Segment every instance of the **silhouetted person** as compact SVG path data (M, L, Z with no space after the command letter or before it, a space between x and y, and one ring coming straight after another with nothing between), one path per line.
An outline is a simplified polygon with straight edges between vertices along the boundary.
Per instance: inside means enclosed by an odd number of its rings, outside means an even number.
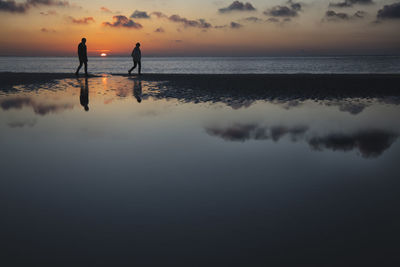
M89 111L89 106L88 108L89 100L89 95L88 80L89 79L85 78L85 82L84 86L82 82L79 78L78 81L79 83L81 88L80 93L80 103L84 108L85 111Z
M78 75L81 68L84 63L85 66L85 73L86 77L88 75L87 70L87 61L88 63L87 53L86 38L82 38L82 40L80 44L78 46L78 55L80 64L77 69L75 74Z
M142 98L142 82L139 80L140 81L136 80L134 82L134 88L133 92L134 96L139 104L140 102L141 104Z
M141 75L141 56L140 43L137 43L135 48L133 50L131 54L131 55L133 59L134 66L128 71L129 75L131 75L131 73L138 65L138 74Z

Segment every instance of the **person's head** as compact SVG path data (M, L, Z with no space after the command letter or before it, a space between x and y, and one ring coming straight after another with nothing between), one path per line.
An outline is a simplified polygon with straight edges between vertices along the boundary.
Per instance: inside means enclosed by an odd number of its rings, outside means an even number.
M82 40L81 40L84 45L86 42L86 38L82 38Z
M140 43L138 43L140 42L136 43L136 47L140 47Z

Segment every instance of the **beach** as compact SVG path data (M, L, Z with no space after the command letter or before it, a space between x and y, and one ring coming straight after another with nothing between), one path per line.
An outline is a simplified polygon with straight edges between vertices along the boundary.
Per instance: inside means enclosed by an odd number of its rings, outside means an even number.
M400 96L400 74L144 74L140 76L123 74L113 74L113 76L118 76L129 77L133 79L150 82L162 82L171 88L204 90L222 94L242 93L246 94L263 94L287 96L327 98L332 97L363 97L386 96ZM0 75L0 84L3 86L11 86L25 84L33 84L49 82L62 79L67 79L78 78L72 73L14 73L2 72ZM102 77L100 75L89 75L88 78Z

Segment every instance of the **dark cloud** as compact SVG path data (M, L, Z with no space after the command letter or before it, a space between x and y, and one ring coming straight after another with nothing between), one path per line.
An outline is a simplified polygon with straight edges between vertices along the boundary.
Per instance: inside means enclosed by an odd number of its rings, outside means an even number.
M15 98L10 98L0 101L0 105L3 110L16 109L21 109L25 106L28 107L32 107L35 113L39 115L45 115L49 113L55 113L68 109L72 109L74 105L68 104L56 104L38 103L32 99L28 97L17 97Z
M386 5L381 9L379 10L377 14L377 17L378 21L380 19L400 19L400 1L399 3L395 3L390 5Z
M348 7L352 7L355 5L370 5L374 4L373 0L346 0L342 2L332 3L329 4L330 7L344 8Z
M27 4L33 6L45 5L48 6L68 6L70 5L68 1L64 1L48 0L27 0Z
M235 22L231 22L230 24L230 28L234 29L238 29L243 27L244 26L240 24Z
M154 32L159 33L163 33L166 31L161 27L157 28Z
M157 17L158 18L167 18L168 16L161 12L155 11L156 12L152 12L151 15L153 15Z
M185 27L191 27L205 29L212 28L213 26L209 23L206 20L202 19L193 20L182 17L176 14L169 16L169 17L165 14L161 12L152 12L151 14L152 16L156 16L158 18L165 18L172 22L181 24Z
M78 19L76 19L71 16L68 17L68 18L72 23L77 24L87 24L94 23L95 21L93 17L86 17Z
M366 13L362 11L358 11L352 15L346 14L348 13L337 12L330 10L328 10L325 15L324 19L327 21L343 21L355 19L361 19L365 17Z
M304 135L309 128L305 126L287 127L281 126L267 127L261 126L257 124L235 124L225 128L213 127L209 127L205 129L208 134L212 136L216 136L228 141L239 141L243 142L249 140L272 140L276 142L280 140L283 137L287 135L293 140L297 140Z
M147 19L151 17L146 13L148 12L143 11L135 10L131 16L129 17L132 18L143 19Z
M294 17L298 16L298 14L302 9L302 5L301 3L297 3L290 0L289 0L285 6L281 6L279 5L265 11L264 12L265 15L275 17Z
M323 137L317 137L311 138L308 142L311 147L315 150L321 151L322 150L327 149L335 151L351 151L357 149L363 157L367 158L378 157L394 143L398 139L398 134L381 130L367 130L348 135L344 134L331 134L327 136Z
M219 12L222 13L227 13L233 11L254 11L256 10L252 4L248 2L245 3L237 1L234 1L232 4L227 7L219 9Z
M118 16L113 16L113 22L103 22L102 25L105 26L119 28L119 27L124 28L140 29L144 27L141 24L137 23L130 19L129 20L126 16L120 15L116 15Z
M267 22L278 23L280 22L279 19L272 17L273 18L269 18L266 20Z
M248 18L241 19L241 21L252 22L256 23L257 22L262 22L263 20L259 18L255 17L246 17Z
M193 27L205 29L211 28L212 26L211 24L207 22L203 19L194 20L190 20L188 19L175 14L176 15L171 15L168 19L169 21L177 23L181 23L186 27Z
M29 10L29 5L25 3L17 3L13 0L10 0L6 1L0 0L0 11L14 13L23 13L27 11L28 8Z
M22 3L15 2L14 0L0 0L0 11L14 13L24 13L29 9L32 7L43 6L58 6L65 7L70 6L69 2L67 1L44 0L27 0L26 2Z
M228 127L208 127L204 129L209 135L221 138L227 141L242 142L250 140L270 140L277 142L284 137L287 136L294 142L303 140L307 142L313 150L320 151L326 149L334 151L341 151L345 152L349 151L358 150L363 158L367 158L378 157L385 151L398 139L399 135L393 132L382 130L369 130L359 131L353 134L332 133L322 137L316 136L309 138L305 137L308 130L308 126L297 126L293 127L279 126L266 127L255 124L235 124Z

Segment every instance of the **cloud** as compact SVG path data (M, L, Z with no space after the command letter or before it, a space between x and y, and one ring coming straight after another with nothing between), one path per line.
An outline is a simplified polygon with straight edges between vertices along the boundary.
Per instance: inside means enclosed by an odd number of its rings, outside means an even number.
M219 12L222 13L226 13L234 11L254 11L256 10L252 4L248 2L244 3L239 1L234 1L232 4L227 7L219 9Z
M358 11L352 15L348 15L347 13L337 12L330 10L328 10L325 15L324 19L327 21L346 21L354 19L360 19L364 18L366 13L362 11Z
M103 22L102 25L105 26L117 28L125 28L140 29L144 27L141 24L137 23L132 20L128 19L126 16L120 15L116 15L118 16L113 16L113 21L112 23L108 22Z
M374 4L373 0L346 0L342 2L332 3L329 4L330 7L344 8L348 7L352 7L355 5L370 5Z
M41 32L48 33L55 33L56 31L57 30L46 28L41 28Z
M59 14L54 10L50 10L46 12L40 12L41 15L46 16L54 15L55 16Z
M111 10L106 7L105 8L104 6L100 8L101 11L107 13L113 13Z
M8 126L11 128L22 128L26 126L31 128L32 127L37 123L37 120L35 119L28 119L26 120L20 121L16 121L8 123Z
M238 29L243 27L244 26L240 24L235 22L231 22L230 24L230 28L234 29Z
M67 1L48 0L47 0L27 0L27 4L33 6L43 5L50 6L64 6L62 7L70 6L69 2Z
M378 20L387 19L400 19L400 1L399 3L395 3L390 5L386 5L381 9L379 10L377 14L377 18Z
M280 22L279 19L272 17L273 18L269 18L266 20L267 22L278 23Z
M205 29L212 28L213 26L205 20L203 19L191 20L193 19L188 19L179 15L175 14L168 17L167 15L161 12L153 12L152 11L151 16L155 16L158 18L165 18L172 22L181 24L185 27L191 27Z
M168 16L161 12L155 11L156 12L152 12L151 15L153 15L157 17L158 18L167 18Z
M4 110L8 110L13 108L16 109L21 109L25 106L34 108L33 109L35 114L41 115L43 116L49 113L55 113L60 112L67 109L72 109L74 105L68 104L54 104L38 103L32 99L28 97L17 97L15 98L8 98L1 101L0 102L0 107Z
M161 27L157 28L154 32L159 33L163 33L166 31Z
M304 126L287 127L281 126L267 127L261 126L257 124L235 124L225 128L211 127L205 128L206 132L210 135L219 137L227 141L238 141L242 142L250 140L272 140L276 142L278 141L283 137L287 135L293 140L296 140L303 136L308 129L308 127Z
M259 18L255 17L246 17L248 18L241 19L241 21L252 22L256 23L258 22L262 22L263 20Z
M392 145L398 138L400 134L384 130L376 130L372 129L359 131L352 134L334 133L323 136L314 136L308 139L306 135L309 128L305 126L285 127L287 126L275 126L269 127L256 124L240 124L238 123L231 126L223 128L217 127L209 127L205 128L206 133L212 136L222 138L223 140L235 142L243 142L251 140L270 140L277 142L284 137L287 136L294 142L305 140L311 148L316 151L322 151L326 149L334 151L341 151L345 152L349 151L358 150L363 158L369 158L378 157Z
M350 151L356 149L360 152L361 156L365 158L371 158L380 156L383 152L389 148L397 139L399 135L394 133L381 130L368 130L366 131L362 131L352 134L347 135L345 134L331 134L324 137L317 137L311 138L308 142L312 149L316 150L321 151L325 149L329 149L335 151Z
M148 12L143 11L135 10L133 14L129 17L132 18L143 19L147 19L151 17L146 13Z
M68 18L72 23L77 24L87 24L94 23L95 21L93 17L86 17L78 19L76 19L71 16L68 17Z
M4 12L17 13L24 13L29 9L29 5L25 3L17 3L13 0L8 0L6 1L0 0L0 11Z
M4 12L15 13L24 13L29 9L32 7L43 6L56 6L65 7L70 6L69 2L67 1L45 0L27 0L26 2L22 3L18 3L13 0L0 0L0 11Z
M298 16L298 14L302 9L302 4L300 3L296 3L290 0L289 0L285 6L281 6L279 5L265 11L263 13L268 16L277 17L294 17Z
M176 15L171 15L168 19L169 21L177 23L181 23L186 27L193 27L205 29L211 28L212 26L211 24L207 22L203 19L194 20L190 20L188 19L175 14Z

